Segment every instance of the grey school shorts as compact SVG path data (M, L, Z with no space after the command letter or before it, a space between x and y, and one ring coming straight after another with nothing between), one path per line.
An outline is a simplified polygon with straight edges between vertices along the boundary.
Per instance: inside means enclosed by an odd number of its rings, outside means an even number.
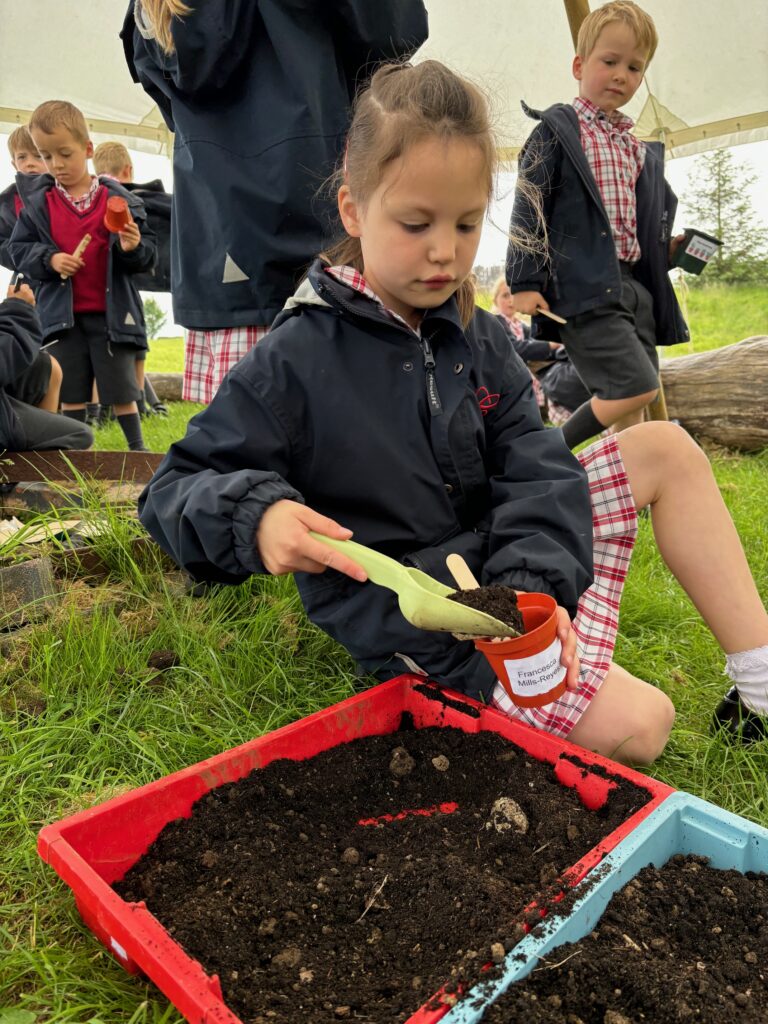
M631 266L620 262L622 284L620 300L613 304L601 306L570 318L567 324L560 327L560 338L579 375L591 394L607 401L632 397L658 389L658 359L652 297L646 288L632 276Z
M136 360L143 347L107 341L105 314L97 313L81 313L75 315L74 327L61 333L57 342L50 347L50 352L58 361L62 369L61 401L66 404L90 403L93 379L97 383L100 402L104 405L119 405L137 401L141 395L136 380Z

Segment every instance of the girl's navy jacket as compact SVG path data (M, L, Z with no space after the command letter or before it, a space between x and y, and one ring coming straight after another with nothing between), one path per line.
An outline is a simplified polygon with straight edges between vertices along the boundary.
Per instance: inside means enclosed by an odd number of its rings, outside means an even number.
M508 249L506 275L513 292L539 291L556 312L566 318L615 302L621 293L621 273L608 217L596 182L581 144L577 114L571 105L558 103L541 112L522 106L528 116L540 120L520 154L519 173L541 192L548 244L546 254L525 253L511 241ZM689 334L670 279L668 248L678 201L664 177L663 146L659 143L646 143L646 159L636 184L637 232L642 255L632 272L652 295L658 346L689 341ZM516 190L510 229L542 237L538 211L521 189ZM552 322L538 315L532 322L534 336L553 336Z
M332 279L318 260L270 333L231 370L210 405L190 421L185 438L173 445L139 500L141 521L165 551L197 579L235 584L265 570L254 539L264 510L282 498L302 502L353 530L355 539L451 584L444 560L450 551L462 554L482 583L503 582L522 590L547 592L573 613L579 598L592 581L592 519L584 470L564 443L560 430L544 429L532 392L530 375L494 316L478 309L467 330L462 328L454 298L424 315L420 337L363 295ZM417 630L402 617L393 592L329 570L319 575L295 574L308 617L345 646L365 670L385 679L411 668L414 662L437 680L470 693L491 693L495 679L485 658L447 634Z
M191 11L171 24L175 51L169 55L142 32L141 7L132 0L121 32L130 73L159 106L174 139L174 186L171 276L175 322L189 328L214 330L239 326L269 325L292 293L313 257L326 246L336 203L325 184L342 155L353 96L379 62L408 58L427 37L427 17L422 0L214 0L190 4Z
M21 299L10 298L0 303L0 466L2 462L2 449L11 450L25 447L26 437L5 392L32 363L39 351L42 338L39 318L34 308Z
M16 269L35 282L37 307L46 337L71 328L74 323L72 284L70 277L64 281L50 265L51 258L59 250L51 235L46 193L56 185L50 174L28 176L17 174L16 181L23 204L9 244L10 257ZM99 179L110 195L116 195L125 199L141 233L141 240L137 248L129 252L123 252L116 234L109 247L106 289L106 321L108 340L147 348L143 304L133 277L137 273L151 269L157 256L154 237L147 226L144 203L113 179L106 176Z

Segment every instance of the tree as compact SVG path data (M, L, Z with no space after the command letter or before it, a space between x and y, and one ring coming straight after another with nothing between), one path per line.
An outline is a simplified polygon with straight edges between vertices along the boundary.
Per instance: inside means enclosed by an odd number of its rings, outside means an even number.
M689 191L682 197L683 206L692 219L692 226L698 227L723 241L702 275L710 282L717 281L728 284L762 283L768 270L768 247L766 243L767 230L760 227L760 220L753 207L747 191L757 181L757 175L742 171L735 165L732 154L726 149L719 149L700 157L696 162Z
M152 340L158 337L160 332L166 321L166 316L155 299L150 297L143 300L145 322L148 340Z

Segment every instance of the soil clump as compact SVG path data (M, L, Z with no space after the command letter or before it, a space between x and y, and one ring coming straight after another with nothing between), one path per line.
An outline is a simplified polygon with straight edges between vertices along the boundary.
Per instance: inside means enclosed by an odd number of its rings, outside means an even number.
M526 632L523 617L518 607L517 592L511 587L500 584L492 584L487 586L470 589L459 590L449 595L447 599L452 600L478 611L484 612L513 628L520 636Z
M558 783L553 768L492 731L469 734L454 728L415 729L406 713L399 732L347 742L304 761L277 760L239 781L216 788L195 804L191 817L171 822L115 889L126 901L143 901L188 953L219 976L227 1005L248 1024L294 1024L348 1019L383 1024L405 1021L444 984L473 983L524 935L523 910L537 894L560 887L559 876L651 798L647 790L619 777L602 809L588 812L574 791Z

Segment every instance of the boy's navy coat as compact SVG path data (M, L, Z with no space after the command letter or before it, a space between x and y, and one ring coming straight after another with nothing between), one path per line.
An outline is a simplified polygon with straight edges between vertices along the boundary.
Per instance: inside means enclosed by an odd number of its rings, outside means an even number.
M174 193L172 239L172 283L174 319L187 328L210 329L271 324L315 255L325 247L335 221L335 201L323 187L342 155L355 90L379 62L409 57L427 37L427 17L422 0L216 0L190 4L191 12L171 23L175 52L169 55L140 33L132 0L121 34L131 74L157 103L169 128L174 132Z
M51 268L50 259L59 250L51 236L46 194L55 184L52 176L44 174L33 176L17 175L17 185L24 205L9 243L10 256L17 269L36 282L37 307L46 337L71 328L74 323L71 279L62 280L58 272ZM141 231L141 242L134 251L123 252L116 234L111 241L108 259L106 305L105 313L108 339L117 343L126 343L146 349L143 305L133 278L136 273L150 269L154 264L156 253L154 239L147 226L143 202L113 179L106 176L99 179L111 195L117 195L126 199L132 216Z
M519 173L541 191L548 234L548 255L539 257L522 251L510 243L507 256L507 278L513 292L539 291L554 310L565 319L618 300L621 294L621 273L608 217L596 182L581 144L577 113L571 105L558 103L541 112L522 106L529 116L540 120L520 154ZM634 268L634 276L647 288L653 299L657 344L666 345L690 340L668 273L668 248L678 201L664 177L662 144L647 143L644 165L636 185L638 238L642 256ZM533 205L518 188L513 207L511 228L542 236ZM533 317L535 336L552 336L551 321Z
M8 244L16 223L17 218L15 204L17 190L15 182L0 192L0 265L10 270L15 270L8 249Z
M123 186L143 201L146 213L146 222L156 244L157 252L155 264L149 270L138 273L134 278L134 284L140 291L159 292L170 292L170 267L172 194L166 191L160 178L145 183L127 182Z
M2 449L11 450L23 448L26 443L26 437L7 397L5 391L33 362L40 348L42 338L39 318L34 308L23 300L11 298L0 303L0 468L2 463Z
M280 499L296 500L354 530L354 538L450 584L445 555L460 552L483 583L504 582L523 590L548 592L572 612L592 578L592 519L584 471L565 445L560 430L544 429L533 395L529 375L494 316L479 309L465 333L453 299L426 314L421 328L434 353L438 407L428 401L424 343L412 331L388 318L371 300L333 280L317 263L269 334L231 370L210 405L190 421L186 437L173 445L139 501L141 521L162 547L195 578L234 584L265 570L254 540L264 511ZM448 634L418 631L402 617L393 592L328 570L320 575L295 574L308 617L342 643L366 670L386 679L416 663L441 682L471 692L491 693L495 679L484 657Z

